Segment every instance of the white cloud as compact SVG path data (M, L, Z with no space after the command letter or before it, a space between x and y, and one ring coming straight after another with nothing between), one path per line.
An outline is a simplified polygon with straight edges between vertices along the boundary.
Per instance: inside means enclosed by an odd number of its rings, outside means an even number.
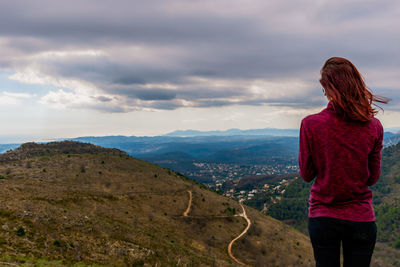
M13 93L5 91L1 92L0 93L0 105L16 105L21 103L21 100L28 99L36 97L36 95L27 93Z
M106 112L125 112L124 107L115 97L111 96L99 95L79 94L73 91L67 91L60 89L56 91L51 91L47 93L47 94L40 98L39 103L47 105L53 108L60 109L85 109L89 110L91 109Z
M11 97L10 96L0 95L0 105L14 105L18 103L18 99Z
M14 93L3 91L5 92L2 92L3 95L14 98L18 99L19 98L31 98L36 96L35 94L23 93Z

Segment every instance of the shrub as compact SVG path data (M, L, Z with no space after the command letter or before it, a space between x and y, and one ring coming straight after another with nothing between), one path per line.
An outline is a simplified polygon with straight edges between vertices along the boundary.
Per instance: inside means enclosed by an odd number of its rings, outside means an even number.
M236 214L236 212L235 208L227 207L225 211L226 214L227 212L227 214L232 216Z
M25 231L23 227L19 226L21 227L18 227L16 234L17 232L17 236L24 236L25 235Z
M397 249L400 249L400 240L395 240L393 243L393 247Z

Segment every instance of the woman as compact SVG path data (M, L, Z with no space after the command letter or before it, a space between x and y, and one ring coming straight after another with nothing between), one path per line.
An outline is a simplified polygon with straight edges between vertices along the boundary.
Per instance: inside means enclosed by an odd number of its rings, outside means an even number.
M372 102L388 103L390 99L372 94L367 88L360 74L354 65L346 58L334 57L327 60L322 69L320 83L329 102L326 108L319 113L307 116L302 120L300 129L299 164L301 177L308 183L315 178L310 194L309 203L309 223L308 227L317 266L340 266L340 247L342 242L343 249L344 267L369 266L376 240L377 229L375 223L375 217L372 202L372 192L368 187L376 183L380 175L380 167L383 133L383 128L378 119L373 116L379 111L371 107Z

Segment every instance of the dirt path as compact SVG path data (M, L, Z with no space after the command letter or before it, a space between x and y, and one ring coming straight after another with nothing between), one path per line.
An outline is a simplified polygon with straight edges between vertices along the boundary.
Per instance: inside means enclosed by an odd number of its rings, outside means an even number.
M0 265L14 266L19 267L19 265L11 263L4 262L0 262Z
M240 203L241 208L242 206L243 213L236 215L237 216L243 217L247 222L247 226L242 233L231 241L228 246L228 253L231 258L236 262L239 264L246 266L246 264L237 259L234 255L233 257L232 251L231 251L233 243L247 233L251 225L251 222L249 218L247 217L246 212L243 205Z
M247 266L246 265L246 264L237 259L232 253L232 249L233 243L239 239L246 234L249 229L251 225L251 221L250 220L247 216L246 211L243 205L240 202L240 205L242 209L243 212L239 214L238 214L234 216L239 216L244 218L247 222L247 225L243 232L231 241L228 246L228 253L231 258L236 262L241 265ZM187 217L190 211L192 202L192 192L191 190L187 190L187 191L189 194L189 199L187 208L184 212L182 216ZM218 216L221 217L227 217L225 216Z
M191 208L192 198L192 191L188 190L187 191L189 194L189 199L188 206L184 213L183 212L183 216L186 216L184 217L188 216L189 213Z

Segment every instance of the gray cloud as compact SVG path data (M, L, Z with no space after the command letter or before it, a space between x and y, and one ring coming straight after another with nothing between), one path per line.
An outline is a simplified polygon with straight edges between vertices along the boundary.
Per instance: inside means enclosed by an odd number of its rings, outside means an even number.
M181 107L204 107L234 105L277 105L295 107L312 107L323 104L323 97L318 87L319 70L326 59L332 56L344 56L352 60L362 72L386 71L393 74L373 83L383 87L388 83L400 88L400 52L398 48L400 44L397 15L400 10L400 4L396 1L368 1L324 2L307 0L287 3L279 1L250 1L245 4L222 0L194 2L180 1L117 1L70 1L63 3L49 0L35 1L18 1L1 2L0 15L0 68L23 73L30 71L53 80L72 80L92 85L98 91L91 104L72 106L99 109L109 112L125 112L141 108L174 109ZM304 83L310 87L304 90L288 85L279 88L279 81ZM388 96L392 98L399 96L398 90L391 90ZM81 90L75 88L76 94L82 94ZM254 84L262 88L254 90Z
M128 96L132 98L136 98L142 100L171 100L176 98L176 93L172 91L163 89L157 89L151 88L153 89L149 89L129 90L120 90L116 92L120 93L120 94Z
M108 102L112 101L112 99L107 97L101 96L97 97L96 96L96 100L103 102Z

